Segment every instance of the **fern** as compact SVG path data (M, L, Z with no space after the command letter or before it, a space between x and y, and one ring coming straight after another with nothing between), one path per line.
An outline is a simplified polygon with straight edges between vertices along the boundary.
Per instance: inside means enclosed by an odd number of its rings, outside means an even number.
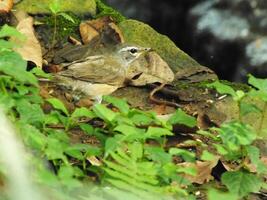
M106 166L104 169L108 176L106 176L106 181L121 189L127 190L133 192L138 191L139 194L140 191L145 192L163 192L163 188L159 186L159 181L157 175L158 171L158 167L155 163L147 161L143 157L143 145L139 143L134 143L132 144L128 144L128 146L132 146L132 150L126 149L125 150L121 147L117 148L116 152L110 152L110 159L105 161Z

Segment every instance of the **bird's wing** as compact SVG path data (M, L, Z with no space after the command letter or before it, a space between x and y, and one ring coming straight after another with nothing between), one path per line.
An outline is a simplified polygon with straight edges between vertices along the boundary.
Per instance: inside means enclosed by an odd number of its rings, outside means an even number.
M58 73L58 75L69 77L79 80L86 81L94 83L104 83L114 85L121 83L125 77L125 76L121 65L113 59L102 56L91 56L86 59L86 60L69 65L67 69Z

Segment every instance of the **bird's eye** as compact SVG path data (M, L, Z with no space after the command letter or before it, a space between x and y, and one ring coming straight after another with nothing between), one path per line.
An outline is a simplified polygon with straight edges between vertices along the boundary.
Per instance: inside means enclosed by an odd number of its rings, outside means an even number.
M134 54L137 53L138 50L136 48L132 48L131 50L130 48L130 53Z

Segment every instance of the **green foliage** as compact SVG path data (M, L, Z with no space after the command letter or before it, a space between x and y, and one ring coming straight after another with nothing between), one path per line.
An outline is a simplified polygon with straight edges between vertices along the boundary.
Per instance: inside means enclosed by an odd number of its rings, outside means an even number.
M259 134L250 126L241 122L242 117L250 113L262 113L264 119L264 110L259 109L255 104L242 101L247 97L259 98L265 102L267 99L267 81L264 79L258 79L249 74L249 84L257 89L252 89L245 93L245 92L238 90L236 91L232 88L217 81L211 84L208 84L208 87L215 88L219 94L229 94L238 103L240 115L239 118L240 121L234 121L222 124L219 128L211 128L210 131L199 131L199 134L210 138L214 147L219 155L225 160L233 162L240 163L240 168L235 171L231 171L223 173L222 178L222 183L226 186L229 191L228 193L219 193L212 189L208 192L209 199L218 198L222 198L239 199L244 197L251 193L256 193L265 185L264 180L264 174L266 175L267 171L267 167L260 159L261 156L259 148L254 145L254 141L259 138ZM245 164L245 160L249 160L257 169L256 173L247 172L247 167ZM202 155L202 160L208 160L212 159L212 155L209 151L205 150ZM215 132L218 135L214 135Z
M178 124L176 123L182 124L189 127L194 127L198 124L197 123L195 118L188 115L183 111L180 109L178 109L175 113L168 121L170 124Z
M222 183L225 184L229 191L233 194L241 198L247 195L252 192L257 192L261 189L262 185L263 182L254 174L243 171L236 171L232 172L225 172L222 176Z
M51 48L53 48L56 43L57 38L61 38L60 39L64 38L64 36L68 35L74 32L73 28L74 29L77 28L78 24L79 24L80 20L78 19L73 15L63 12L62 5L63 5L63 1L61 0L53 0L49 3L48 8L49 10L52 14L52 20L48 20L51 18L47 18L47 24L53 26L53 31Z
M175 199L196 199L191 194L195 192L195 187L190 180L184 177L197 175L198 170L195 166L187 167L177 165L174 160L179 160L188 164L194 164L198 160L213 161L219 158L226 162L234 162L239 164L239 168L222 174L222 183L225 187L223 192L211 188L208 192L208 199L239 199L245 197L253 192L257 192L266 185L263 180L267 172L266 166L261 160L261 151L254 143L259 137L257 132L247 124L242 123L241 117L252 112L264 113L256 105L242 102L247 96L260 98L266 101L266 81L250 76L249 83L255 88L247 92L236 90L219 82L212 83L207 86L217 89L218 93L231 95L238 104L241 112L239 120L224 123L219 127L214 127L207 130L201 130L197 133L207 138L210 145L206 145L200 141L194 143L202 148L202 155L192 150L170 146L167 142L169 138L175 136L173 125L183 125L191 128L197 126L196 119L188 115L179 108L168 120L159 119L155 113L131 108L125 100L112 97L104 97L105 102L110 105L96 104L91 109L83 108L77 108L70 112L60 100L53 98L43 100L39 95L39 87L36 75L44 77L48 76L37 69L26 71L26 62L16 53L12 50L14 44L3 39L9 36L23 38L15 29L5 26L0 31L0 43L4 44L0 49L0 105L18 130L18 134L30 152L33 152L36 160L33 164L36 169L37 182L55 187L63 187L65 191L61 195L62 199L70 198L69 194L83 187L89 173L94 175L104 186L110 185L127 192L116 199L132 195L138 198L147 199L152 196L156 197L162 195L167 198L169 194ZM85 136L91 136L97 140L97 145L87 144L71 140L72 131L78 131ZM49 9L55 14L61 11L58 4L51 4ZM247 164L249 160L257 169L256 173L249 172ZM54 171L47 169L43 166L44 161L50 163ZM44 104L50 104L52 108L44 112L42 108ZM90 122L97 122L98 126ZM78 199L85 199L83 195ZM114 196L110 190L109 195Z
M62 12L62 8L61 7L62 1L58 0L53 0L49 5L49 9L54 16L60 15L61 16L70 22L75 23L75 21L71 16L64 12Z
M151 192L176 194L188 196L188 192L181 187L185 185L191 185L190 181L186 181L182 174L196 174L191 170L186 170L175 165L172 161L172 156L179 156L194 163L194 154L184 150L178 152L178 148L169 152L165 148L166 137L174 135L172 128L173 124L195 125L195 120L179 110L170 121L159 120L155 113L138 110L130 108L126 101L112 97L103 97L106 102L112 104L113 109L101 104L96 104L92 109L82 108L77 108L71 113L60 100L53 98L44 100L40 98L38 84L36 76L47 76L36 69L32 71L26 71L26 62L16 53L11 50L12 46L7 43L6 47L0 47L0 53L4 56L0 56L0 91L0 105L5 105L6 113L19 130L19 135L23 140L27 148L32 149L40 160L36 163L38 182L50 185L60 185L70 191L83 185L82 180L88 172L94 173L101 178L101 182L111 184L121 189L130 191L138 195L142 194L149 196ZM71 129L79 129L88 135L95 136L100 142L99 146L72 142L70 136ZM43 159L49 161L56 170L56 175L46 169L37 167L42 165ZM92 157L102 157L104 164L93 166L86 160ZM94 127L86 122L94 119L102 122L106 125L101 128ZM8 30L1 33L5 36L20 35L13 29L4 28ZM44 112L41 107L46 103L51 105L51 110ZM158 145L154 147L147 147L146 143L152 140ZM60 9L54 4L51 8L55 14ZM177 181L182 184L171 184Z
M234 200L239 200L240 198L238 196L228 192L222 192L214 189L210 189L208 192L208 200L212 200L216 199L221 200L221 199Z
M95 0L96 2L97 9L97 13L96 18L102 17L105 16L110 16L118 23L124 21L126 18L124 16L114 9L112 7L108 6L101 1L103 0Z

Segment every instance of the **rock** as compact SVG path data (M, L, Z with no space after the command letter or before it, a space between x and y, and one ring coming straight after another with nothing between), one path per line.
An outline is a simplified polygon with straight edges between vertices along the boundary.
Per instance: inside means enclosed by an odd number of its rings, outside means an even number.
M169 65L174 72L176 72L180 69L195 66L201 66L197 62L181 50L166 36L162 35L157 32L151 27L148 25L138 21L129 19L131 20L126 20L119 23L119 27L120 27L123 33L126 42L136 44L141 46L145 46L150 47L156 51Z
M266 52L267 38L266 40L267 26L267 13L266 15L267 7L265 0L240 0L236 1L230 0L206 0L198 3L195 7L191 9L188 21L191 23L192 35L195 42L195 54L192 55L200 62L210 66L214 66L216 72L221 75L220 78L238 81L244 81L248 72L260 77L266 77L267 73L266 67L267 65Z
M66 1L60 1L60 7L61 5L60 11L67 12L65 11L70 11L76 13L85 13L93 15L97 14L96 13L96 5L95 0L68 0ZM14 6L14 9L18 9L19 10L21 9L31 14L48 13L50 13L49 7L49 3L53 2L53 0L24 0Z

